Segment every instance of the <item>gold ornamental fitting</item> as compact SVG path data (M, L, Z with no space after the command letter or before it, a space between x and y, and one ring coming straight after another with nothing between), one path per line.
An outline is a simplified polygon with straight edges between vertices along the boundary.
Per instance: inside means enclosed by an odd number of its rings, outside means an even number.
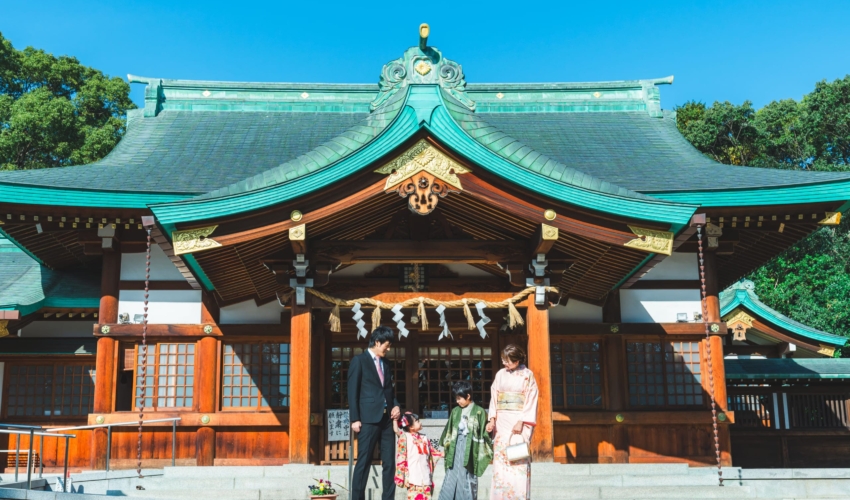
M552 209L546 209L544 213L544 218L547 220L551 221L555 219L557 215L555 211Z
M624 422L625 418L623 414L618 414L615 416L615 420L619 423L620 423Z
M298 210L293 210L290 217L292 221L297 222L299 222L303 217L303 213Z
M419 28L419 34L421 38L427 38L430 34L430 28L428 24L426 23L422 23Z
M211 419L210 418L208 415L203 415L200 420L201 420L201 423L205 425L209 424Z
M105 420L104 416L100 415L101 416L97 416L95 420L97 424L102 424L106 421Z

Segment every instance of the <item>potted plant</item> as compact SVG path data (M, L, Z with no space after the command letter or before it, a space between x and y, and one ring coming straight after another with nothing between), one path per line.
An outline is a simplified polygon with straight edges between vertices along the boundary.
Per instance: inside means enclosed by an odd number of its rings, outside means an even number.
M316 484L309 486L310 496L311 499L336 500L338 496L330 480L330 471L328 471L328 480L318 479Z

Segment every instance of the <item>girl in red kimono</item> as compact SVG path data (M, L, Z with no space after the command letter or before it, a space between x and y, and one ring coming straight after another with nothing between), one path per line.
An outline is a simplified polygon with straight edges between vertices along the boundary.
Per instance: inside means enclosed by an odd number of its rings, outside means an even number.
M442 453L433 447L427 437L419 432L422 426L417 415L406 411L398 420L393 422L394 430L398 437L395 482L397 486L407 489L407 500L431 500L433 491L433 474L434 466L438 458L442 457Z

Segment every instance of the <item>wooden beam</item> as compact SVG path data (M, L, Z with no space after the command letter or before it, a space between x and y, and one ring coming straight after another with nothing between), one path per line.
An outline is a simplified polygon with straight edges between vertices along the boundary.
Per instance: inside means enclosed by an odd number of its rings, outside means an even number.
M270 324L235 324L225 325L203 324L148 324L147 336L156 337L209 337L232 336L279 336L288 334L288 325ZM95 324L93 330L95 337L141 337L143 324ZM104 335L102 327L108 326L110 331ZM207 334L205 329L208 325L213 329Z
M368 296L368 298L386 303L394 303L403 302L410 299L417 299L421 297L429 298L440 301L447 301L460 300L464 298L471 299L475 298L485 300L489 302L500 302L514 296L514 292L480 292L458 293L434 292L387 292ZM333 296L345 300L351 300L365 297L350 293L338 293Z
M803 339L795 335L793 336L781 331L769 324L757 318L753 319L753 329L773 337L778 340L791 343L808 350L816 352L820 349L820 345L812 343L808 340Z
M292 298L291 339L290 343L291 349L290 364L291 368L289 441L290 447L289 457L290 463L303 464L310 463L311 405L311 374L312 324L311 295L306 295L305 305L297 305L294 297Z
M484 180L473 175L465 175L463 179L464 193L488 204L535 223L546 224L567 232L580 235L591 239L621 246L635 238L635 234L630 231L611 228L573 218L563 214L557 214L554 220L548 220L544 214L550 207L541 206L513 195ZM618 225L624 225L624 221Z
M621 323L622 320L621 315L621 305L620 290L616 289L609 292L605 300L603 307L603 322L608 323Z
M96 371L93 410L99 413L111 413L114 408L114 382L116 373L117 340L110 338L102 338L97 340ZM101 297L98 315L104 322L117 322L118 316L118 303L121 261L121 254L117 252L109 252L103 255L102 264ZM105 468L105 455L107 443L106 429L95 429L91 441L91 467L95 469Z
M183 281L149 281L148 290L195 290L187 281L181 280ZM119 284L120 290L144 290L145 286L145 282L141 280L122 280Z
M312 244L313 248L312 260L317 261L329 261L344 264L367 263L412 264L447 263L490 264L510 261L525 260L527 256L526 243L516 241L444 240L414 241L410 240L358 240L354 241L318 241Z
M531 248L531 257L533 258L539 254L546 254L550 251L557 241L559 236L557 228L546 224L540 224L530 240Z
M719 291L719 282L717 260L716 253L707 251L703 253L704 261L705 286L706 294L706 307L707 311L706 320L713 323L721 320L720 312Z
M533 373L537 384L539 393L536 426L532 435L531 449L534 462L552 462L554 458L554 432L552 416L552 391L550 354L549 317L547 305L541 306L536 306L534 293L526 299L526 328L528 339L528 366Z
M9 310L5 311L0 311L0 320L7 320L11 321L20 319L20 312L16 310Z
M583 411L571 411L555 412L552 417L556 425L656 425L679 424L712 424L712 418L711 413L703 410L698 411ZM720 425L735 423L735 412L727 412L727 421ZM622 424L617 424L616 417L619 414L624 416Z
M554 336L560 332L569 332L570 334L593 335L621 334L632 335L705 335L705 328L702 322L696 323L592 323L552 323L551 327ZM727 328L725 323L717 323L720 330L712 335L726 335Z
M385 178L354 194L346 197L316 210L304 213L297 222L289 219L259 227L231 233L214 233L210 236L224 247L280 233L300 225L318 221L348 210L353 206L371 197L384 194ZM181 230L199 227L197 224L193 226L180 227Z
M180 417L181 419L178 423L178 428L183 427L195 428L204 426L215 427L277 427L289 425L289 412L218 412L206 413L195 411L156 411L156 418L171 418ZM103 417L105 423L119 423L128 421L128 416L124 413L107 414L89 413L87 425L97 424L97 417ZM172 422L159 422L157 423L145 423L145 428L151 427L170 430ZM201 421L205 415L211 420L206 425Z
M334 278L332 274L327 286L317 288L326 293L341 292L351 294L372 295L387 292L399 291L399 280L395 278ZM510 285L507 279L477 277L473 278L437 278L429 277L428 284L428 292L453 292L459 290L464 290L471 293L476 291L495 292L508 291Z
M307 238L306 225L302 223L302 224L289 228L288 232L289 236L289 240L294 254L307 254Z

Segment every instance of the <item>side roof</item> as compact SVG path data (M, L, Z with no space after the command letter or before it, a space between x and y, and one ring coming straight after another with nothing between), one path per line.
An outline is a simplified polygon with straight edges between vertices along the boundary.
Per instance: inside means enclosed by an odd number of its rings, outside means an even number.
M98 308L100 299L100 276L88 270L76 271L55 271L41 265L7 239L0 237L0 310L16 310L24 317L44 307L61 308Z
M720 293L720 300L721 316L725 316L733 312L736 308L743 307L753 314L757 315L762 320L774 326L819 343L842 347L850 342L849 338L821 331L794 320L776 311L760 301L754 290L754 283L749 280L741 280Z
M850 379L850 359L795 358L775 359L736 359L728 358L724 360L726 380L747 381L761 380L770 381L795 380L837 380Z

